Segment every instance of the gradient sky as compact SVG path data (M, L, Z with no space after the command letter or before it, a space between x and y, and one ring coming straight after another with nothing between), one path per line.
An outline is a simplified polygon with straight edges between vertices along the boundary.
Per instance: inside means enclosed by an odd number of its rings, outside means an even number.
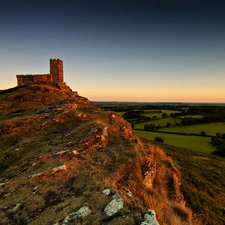
M80 95L88 98L93 101L131 101L154 102L225 102L225 5L224 1L174 0L81 0L7 0L1 1L0 12L0 89L6 89L16 86L16 74L28 74L49 73L49 58L61 58L64 62L64 79L69 86Z

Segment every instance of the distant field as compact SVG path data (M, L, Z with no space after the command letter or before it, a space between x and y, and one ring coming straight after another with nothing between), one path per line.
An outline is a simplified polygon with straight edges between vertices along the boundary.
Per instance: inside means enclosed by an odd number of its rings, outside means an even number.
M180 111L170 110L163 110L157 109L159 110L155 109L153 110L144 110L146 114L147 113L154 113L154 111L162 111L162 113L167 113L168 115L172 113L180 113Z
M180 113L180 111L168 110L145 110L145 113L144 114L140 114L147 117L151 117L151 119L154 115L155 116L158 118L162 118L162 114L165 113L169 114L168 115L169 117L171 113ZM155 111L162 111L162 113L158 113Z
M158 133L156 132L140 131L134 130L135 134L141 137L145 138L149 140L154 140L155 137L161 137L164 139L164 143L172 145L179 147L181 147L197 151L208 153L210 153L215 150L213 146L210 143L211 138L207 137L193 136L187 136L171 134Z
M203 118L203 116L201 115L187 115L185 116L179 116L179 118L186 118L184 117L188 118L192 117L193 118Z
M162 131L172 132L185 133L191 133L200 134L201 131L205 131L207 135L211 135L215 136L217 132L220 132L221 134L225 133L225 122L213 122L215 123L200 124L194 125L190 125L186 126L165 128L159 129Z
M150 121L136 124L134 124L134 128L139 129L144 129L144 125L147 124L155 124L157 126L166 126L167 122L171 123L172 127L173 126L177 123L180 123L181 121L181 119L177 118L167 117L169 118L163 118Z
M121 115L121 116L125 114L127 112L116 112Z

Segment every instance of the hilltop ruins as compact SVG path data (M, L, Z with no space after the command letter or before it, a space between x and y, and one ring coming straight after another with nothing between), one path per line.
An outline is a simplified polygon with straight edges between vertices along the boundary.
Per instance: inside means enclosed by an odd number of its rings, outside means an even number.
M17 85L20 86L34 83L41 82L53 82L59 84L63 83L64 82L63 75L63 61L59 59L50 59L50 74L32 74L16 75L17 79Z

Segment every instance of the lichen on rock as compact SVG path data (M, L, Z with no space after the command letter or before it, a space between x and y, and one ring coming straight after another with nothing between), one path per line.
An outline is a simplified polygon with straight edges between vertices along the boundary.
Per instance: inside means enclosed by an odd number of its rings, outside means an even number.
M62 223L62 225L69 225L69 222L74 220L78 218L83 218L88 215L92 213L92 211L88 208L90 207L84 206L82 207L77 211L72 213L65 217L65 218Z
M116 194L112 196L113 200L108 203L104 210L104 212L105 212L107 216L111 216L118 212L119 210L123 208L123 200L120 196L119 194Z
M157 221L155 212L156 211L152 210L149 209L147 213L144 215L144 219L146 219L140 224L143 225L159 225L158 221Z

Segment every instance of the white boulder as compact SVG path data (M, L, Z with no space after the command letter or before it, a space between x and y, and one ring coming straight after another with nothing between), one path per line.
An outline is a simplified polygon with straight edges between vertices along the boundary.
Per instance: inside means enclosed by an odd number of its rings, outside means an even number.
M113 200L110 202L108 204L105 208L104 211L105 212L107 216L111 216L118 212L119 210L123 208L123 199L117 194L116 194L112 196Z
M142 225L159 225L158 220L157 222L155 211L153 210L148 210L148 211L144 216L145 221L140 224Z
M105 189L101 192L104 193L105 195L109 195L110 193L110 189Z
M92 211L88 208L90 207L84 206L82 207L77 211L70 214L63 220L62 225L66 225L71 221L75 220L77 218L83 218L88 215L92 213Z

